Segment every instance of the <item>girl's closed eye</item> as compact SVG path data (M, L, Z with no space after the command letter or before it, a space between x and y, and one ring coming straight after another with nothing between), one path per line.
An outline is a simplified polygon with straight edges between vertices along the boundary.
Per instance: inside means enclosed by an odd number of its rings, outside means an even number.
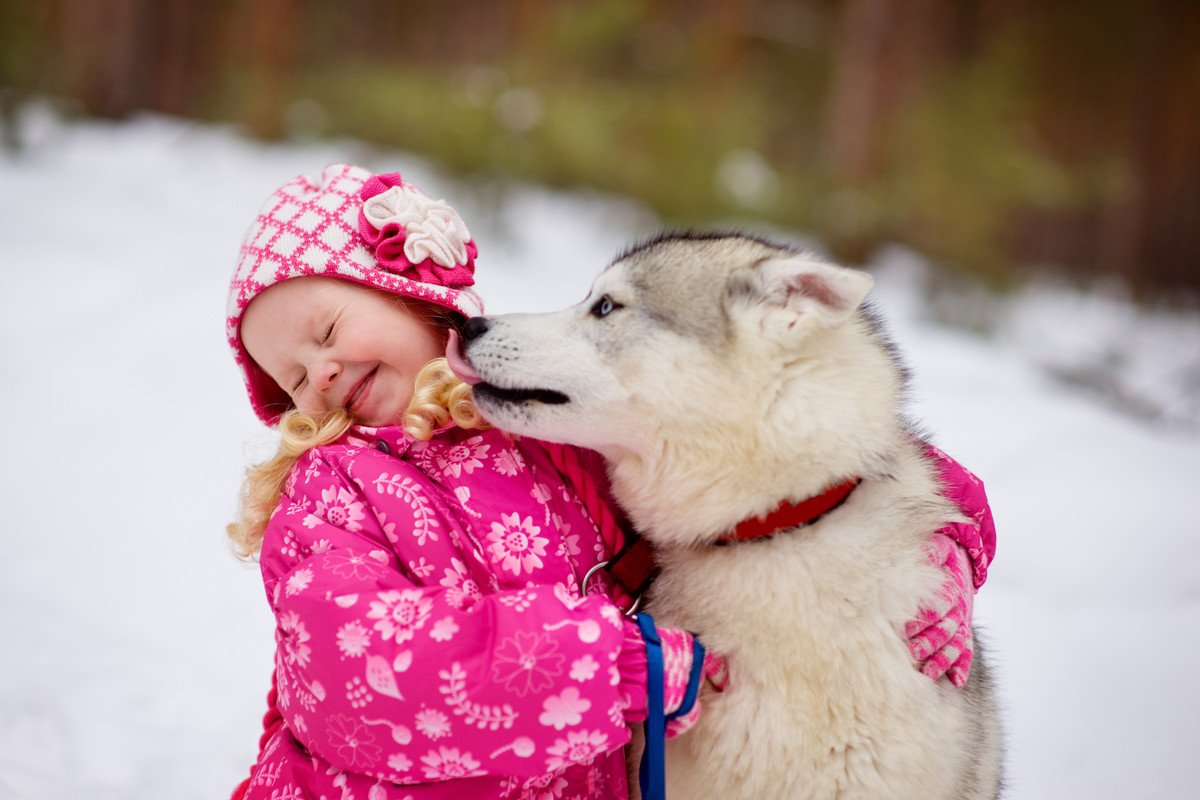
M340 318L340 314L331 320L318 340L319 345L323 346L328 343L332 336L336 325ZM307 379L307 371L305 371L293 387L290 393L293 397L302 388Z

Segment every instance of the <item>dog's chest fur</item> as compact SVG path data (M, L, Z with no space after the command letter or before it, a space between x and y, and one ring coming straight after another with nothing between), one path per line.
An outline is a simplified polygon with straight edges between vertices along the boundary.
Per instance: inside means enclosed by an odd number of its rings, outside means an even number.
M879 797L881 790L901 792L892 796L945 797L953 788L932 785L956 773L941 763L965 708L950 686L931 682L915 669L900 630L921 599L933 596L941 577L923 554L921 543L954 511L941 500L925 465L912 453L891 480L866 481L843 507L814 525L763 541L666 553L650 609L660 624L702 631L706 645L729 658L732 684L727 694L705 696L700 724L668 747L669 790L674 797L836 798ZM929 746L930 737L947 737L946 747Z

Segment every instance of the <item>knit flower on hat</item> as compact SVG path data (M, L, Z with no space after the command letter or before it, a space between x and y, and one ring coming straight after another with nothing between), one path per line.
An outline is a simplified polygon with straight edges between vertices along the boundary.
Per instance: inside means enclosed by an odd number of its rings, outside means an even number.
M403 183L398 172L373 176L362 188L360 195L364 202L359 219L360 233L372 249L381 267L419 281L449 287L464 287L474 284L473 273L477 249L463 221L456 211L443 200L432 200L414 187Z

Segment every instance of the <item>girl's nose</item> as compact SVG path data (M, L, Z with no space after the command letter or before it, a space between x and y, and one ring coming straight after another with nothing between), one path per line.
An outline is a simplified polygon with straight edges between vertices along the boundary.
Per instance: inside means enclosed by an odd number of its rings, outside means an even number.
M323 392L333 386L341 372L341 364L333 359L322 359L313 365L310 371L313 384L316 389Z

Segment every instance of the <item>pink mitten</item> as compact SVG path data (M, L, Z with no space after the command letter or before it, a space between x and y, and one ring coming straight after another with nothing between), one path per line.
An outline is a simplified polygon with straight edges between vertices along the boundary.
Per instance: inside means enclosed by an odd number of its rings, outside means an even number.
M973 656L973 635L971 627L974 588L967 554L945 533L937 533L931 537L926 546L930 560L943 571L944 581L937 593L918 608L917 618L906 623L905 630L912 656L918 663L923 674L936 681L946 674L955 686L962 688L967 681Z
M668 716L680 709L684 702L693 665L693 635L684 630L662 627L658 632L662 643L664 674L664 711ZM725 659L706 650L701 671L701 679L709 681L717 691L723 691L728 683L728 669ZM698 720L700 713L700 701L698 696L689 712L667 723L667 738L673 738L687 731Z

